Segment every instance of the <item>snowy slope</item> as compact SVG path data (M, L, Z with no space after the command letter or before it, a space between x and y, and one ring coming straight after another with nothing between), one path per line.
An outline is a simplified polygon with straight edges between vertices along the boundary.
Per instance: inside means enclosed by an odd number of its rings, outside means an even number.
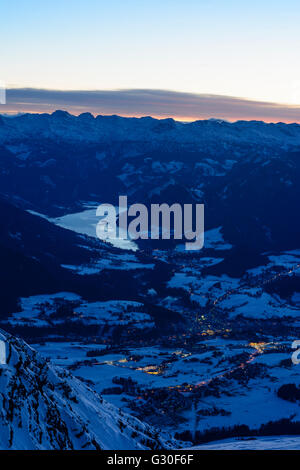
M7 364L0 367L0 449L131 449L170 448L176 445L172 440L163 437L156 431L132 417L125 415L119 410L106 402L81 381L75 378L63 369L54 366L43 358L23 341L9 335L1 330L0 335L0 340L6 342Z
M193 450L300 450L300 436L268 436L264 437L243 439L238 438L234 439L229 439L199 446L193 448Z

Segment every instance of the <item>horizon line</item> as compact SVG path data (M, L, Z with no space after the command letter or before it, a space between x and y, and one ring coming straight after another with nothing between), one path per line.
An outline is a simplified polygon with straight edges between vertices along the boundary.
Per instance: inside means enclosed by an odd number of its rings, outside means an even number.
M73 113L65 109L59 108L51 112L40 111L32 112L12 112L0 113L0 117L5 118L11 119L20 117L28 115L33 116L37 116L46 115L51 116L58 112L65 113L72 117L76 118L80 118L81 116L88 115L95 119L99 117L104 117L111 118L113 117L127 119L151 119L159 121L170 120L177 122L181 124L191 124L201 122L213 121L218 122L223 122L229 124L234 124L242 122L253 123L260 123L268 125L276 125L283 124L288 126L293 125L300 126L300 122L292 121L288 122L282 121L267 121L260 119L243 119L231 120L222 118L210 117L198 119L191 120L183 119L176 119L171 116L167 117L159 117L148 115L144 115L136 116L132 115L112 114L96 114L88 111L79 113Z

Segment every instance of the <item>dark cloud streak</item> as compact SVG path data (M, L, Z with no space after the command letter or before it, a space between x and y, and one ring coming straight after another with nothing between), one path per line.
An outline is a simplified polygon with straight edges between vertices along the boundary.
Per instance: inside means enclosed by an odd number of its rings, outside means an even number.
M284 105L274 103L254 101L227 96L187 93L164 90L141 89L121 90L77 91L67 91L25 88L7 89L7 105L0 105L0 113L13 112L51 112L57 109L63 109L75 114L86 112L108 115L115 114L126 116L141 116L150 115L155 117L194 120L214 117L223 119L234 120L242 119L249 120L264 120L268 122L300 122L300 106Z

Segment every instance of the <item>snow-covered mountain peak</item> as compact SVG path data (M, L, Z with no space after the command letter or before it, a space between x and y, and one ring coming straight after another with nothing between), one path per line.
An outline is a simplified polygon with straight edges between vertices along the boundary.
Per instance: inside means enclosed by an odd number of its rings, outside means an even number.
M176 445L174 441L160 436L158 431L125 414L105 401L81 381L73 376L67 371L52 365L24 342L0 330L0 340L5 342L6 346L7 364L0 366L0 449L89 449L93 450L108 449L145 449L170 448Z

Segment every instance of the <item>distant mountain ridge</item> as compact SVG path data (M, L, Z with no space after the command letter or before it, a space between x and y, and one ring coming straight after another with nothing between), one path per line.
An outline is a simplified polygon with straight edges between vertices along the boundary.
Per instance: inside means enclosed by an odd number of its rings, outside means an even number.
M66 111L58 110L50 114L25 114L12 117L0 116L0 142L5 143L15 140L21 140L27 137L37 137L36 132L39 132L39 137L48 138L62 138L66 140L86 141L92 143L108 142L113 136L113 141L125 141L148 142L153 139L158 143L169 139L174 142L185 144L194 143L205 147L205 142L214 140L217 135L227 142L237 143L242 142L265 145L276 143L280 145L300 145L300 124L266 123L262 121L241 121L231 122L217 119L201 120L185 123L170 118L162 119L157 119L147 116L139 118L122 117L117 115L107 116L99 115L95 117L89 113L84 113L77 116L71 115Z

